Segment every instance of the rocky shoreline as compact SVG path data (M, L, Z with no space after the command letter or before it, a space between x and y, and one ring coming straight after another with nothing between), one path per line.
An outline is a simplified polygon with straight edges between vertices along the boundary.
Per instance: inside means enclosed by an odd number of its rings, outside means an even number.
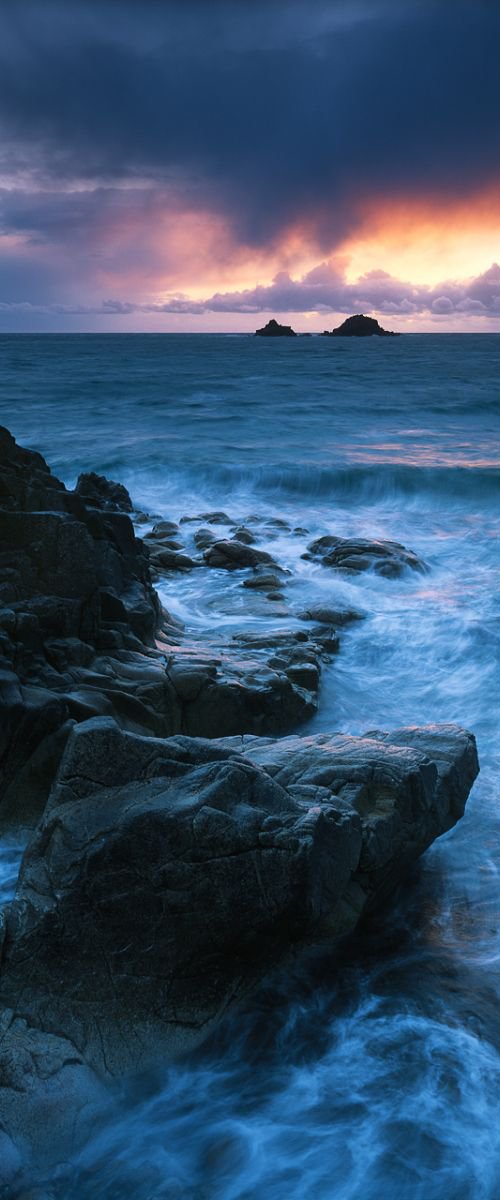
M155 1057L171 1058L200 1041L225 1012L292 951L351 933L361 918L404 879L410 864L461 816L478 767L474 737L453 725L370 733L363 736L294 734L318 706L322 664L339 650L341 626L362 617L361 611L312 609L300 614L302 625L196 640L161 606L153 582L174 581L185 571L219 571L231 579L241 572L242 594L251 612L287 616L287 573L260 543L260 517L234 523L226 513L204 513L179 524L135 512L125 488L93 474L81 477L73 493L55 478L39 454L19 447L6 429L0 431L0 653L1 665L0 820L3 830L31 830L15 898L0 914L0 1185L13 1197L29 1157L45 1166L68 1154L85 1137L113 1079L143 1069ZM399 543L328 536L310 543L303 552L329 570L352 574L369 569L390 579L405 571L425 572L426 565Z

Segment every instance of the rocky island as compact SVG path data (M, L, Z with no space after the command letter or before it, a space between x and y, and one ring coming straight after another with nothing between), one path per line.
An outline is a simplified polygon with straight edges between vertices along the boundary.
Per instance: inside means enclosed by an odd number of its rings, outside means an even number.
M268 337L296 337L297 335L291 326L283 325L279 323L272 317L265 326L255 331L255 336Z
M139 515L124 487L95 474L82 476L72 492L53 476L40 454L21 448L5 428L0 431L0 682L1 686L0 815L3 831L24 829L29 836L15 897L0 913L0 1187L21 1189L27 1172L69 1157L98 1119L110 1082L197 1045L230 1008L292 953L345 936L404 880L412 862L461 816L478 767L474 736L456 725L376 730L357 737L337 732L300 736L300 725L316 710L322 665L342 649L337 630L364 615L354 610L309 609L279 632L268 624L225 642L216 632L208 643L192 638L161 605L153 583L161 577L172 591L184 571L218 571L233 585L239 574L250 613L284 604L288 573L270 553L256 545L263 523L255 514L244 524L223 512L205 512L178 523ZM349 575L370 570L387 581L428 567L400 543L325 536L310 543L305 553L328 569ZM152 527L142 540L136 534L132 518Z
M357 314L347 318L341 325L330 331L325 330L321 336L332 337L339 337L350 336L362 337L373 336L392 337L401 336L397 333L383 329L375 318L365 316L362 314Z

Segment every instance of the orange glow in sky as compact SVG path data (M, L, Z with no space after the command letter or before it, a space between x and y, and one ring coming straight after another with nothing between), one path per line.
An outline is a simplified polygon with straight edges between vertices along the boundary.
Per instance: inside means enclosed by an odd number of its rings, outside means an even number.
M488 269L492 262L500 260L500 186L461 202L442 197L424 202L407 199L366 202L361 208L359 225L355 234L332 247L328 255L315 244L313 223L309 222L286 229L273 245L260 250L239 244L225 218L209 212L167 214L157 222L147 235L154 245L154 265L149 280L149 290L161 298L177 290L195 300L202 300L214 292L236 292L268 285L279 271L287 271L297 279L327 258L335 264L348 283L352 283L370 271L382 269L395 278L432 287L444 281L471 278Z
M366 206L359 229L353 237L344 242L341 248L349 260L346 275L347 282L353 282L368 271L381 268L397 278L409 280L413 283L433 286L446 280L470 278L479 274L500 258L500 186L464 201L453 201L444 197L423 203L410 200L385 201Z

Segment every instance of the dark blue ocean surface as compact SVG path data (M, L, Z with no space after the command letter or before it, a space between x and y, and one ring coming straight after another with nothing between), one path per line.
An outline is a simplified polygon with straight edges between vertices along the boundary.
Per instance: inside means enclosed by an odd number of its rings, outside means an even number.
M309 604L360 606L367 618L344 633L340 655L325 670L319 714L306 729L362 730L441 721L460 722L477 734L482 770L461 824L426 853L414 881L374 929L335 956L323 955L281 979L230 1020L213 1042L192 1059L139 1084L83 1153L63 1197L88 1200L305 1200L497 1200L500 1195L500 386L500 335L432 335L348 341L311 338L271 342L245 337L149 335L0 336L0 418L22 443L41 450L56 473L71 485L81 470L96 469L126 483L138 508L176 520L217 507L239 522L251 515L280 518L300 533L271 530L261 544L292 572L286 591L290 622ZM281 624L251 610L239 576L201 571L162 582L162 599L199 638L217 629ZM369 574L346 580L301 557L310 538L326 532L397 539L416 551L431 567L428 575L389 580ZM0 868L8 891L16 848L5 846Z

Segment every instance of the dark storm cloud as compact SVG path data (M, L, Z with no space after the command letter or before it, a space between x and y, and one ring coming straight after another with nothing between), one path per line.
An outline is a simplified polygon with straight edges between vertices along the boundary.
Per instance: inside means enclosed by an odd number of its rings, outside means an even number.
M186 202L210 207L229 216L238 238L254 245L268 245L290 222L311 220L319 245L329 246L356 225L357 203L381 194L468 194L498 174L500 4L469 0L425 0L316 3L215 3L108 0L4 0L0 10L0 118L7 161L20 163L55 185L62 180L125 181L148 179L150 189L173 186Z

